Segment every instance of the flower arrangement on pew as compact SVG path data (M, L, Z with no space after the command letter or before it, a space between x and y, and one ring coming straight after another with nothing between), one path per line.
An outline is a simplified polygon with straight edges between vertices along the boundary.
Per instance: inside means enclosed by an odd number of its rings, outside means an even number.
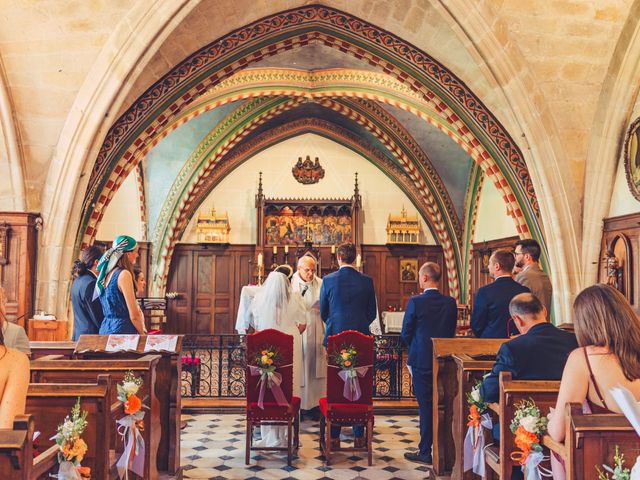
M141 433L144 429L144 417L145 413L142 409L144 406L141 399L139 398L138 393L143 384L143 380L135 376L132 371L128 371L125 375L122 383L117 385L117 397L124 405L125 416L117 420L118 432L125 444L124 451L117 463L118 474L120 478L128 479L128 472L131 471L142 477L144 476L144 469L145 447L144 439Z
M542 435L546 432L548 421L547 416L542 416L540 410L532 399L521 401L516 407L514 417L510 425L510 430L515 436L515 444L521 451L512 452L511 459L519 462L527 480L540 480L542 476L551 476L553 472L540 466L541 462L545 459L541 443Z
M267 346L257 352L254 359L255 365L249 365L251 375L261 375L257 385L260 387L259 393L258 404L259 408L264 409L264 396L267 388L271 391L278 405L283 406L289 405L280 386L282 382L282 377L280 373L276 372L280 358L279 353L273 346Z
M58 456L59 465L58 480L78 480L90 478L90 469L87 467L82 467L81 463L87 451L87 445L81 437L87 425L87 411L80 411L80 399L79 396L72 410L70 416L65 417L63 423L58 425L56 435L52 438L56 443L59 449Z
M358 377L364 377L371 365L363 366L357 366L358 354L356 348L352 345L345 345L343 344L338 352L336 352L334 361L336 365L340 370L338 374L341 379L345 382L343 392L343 396L350 401L356 401L360 398L362 394Z
M619 454L619 446L615 445L614 466L602 465L604 471L597 466L596 467L599 475L598 480L632 480L631 472L628 468L624 468L624 454Z
M477 381L471 392L467 393L467 403L469 406L468 427L463 446L464 471L472 470L477 475L484 476L485 470L484 443L484 438L483 429L491 429L492 423L490 415L485 412L487 408L487 404L480 395L480 390L481 382Z

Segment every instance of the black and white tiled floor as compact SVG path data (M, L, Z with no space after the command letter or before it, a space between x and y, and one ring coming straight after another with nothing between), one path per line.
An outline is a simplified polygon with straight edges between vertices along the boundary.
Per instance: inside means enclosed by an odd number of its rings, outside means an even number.
M301 446L290 468L286 463L286 454L267 452L252 452L250 465L244 465L245 423L243 415L235 414L199 414L182 416L188 423L181 436L182 465L185 479L246 480L416 480L430 479L430 469L426 466L406 461L403 456L404 452L417 446L418 438L417 416L377 416L374 432L374 461L371 467L367 466L366 454L355 455L349 452L340 452L332 455L332 466L327 466L320 454L318 444L319 423L306 420L301 423ZM343 436L345 442L351 442L350 429L345 429Z

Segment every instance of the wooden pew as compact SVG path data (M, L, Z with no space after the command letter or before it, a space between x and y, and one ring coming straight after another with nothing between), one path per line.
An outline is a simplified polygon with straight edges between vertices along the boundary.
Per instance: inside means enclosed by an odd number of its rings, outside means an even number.
M455 449L455 461L451 477L455 479L471 480L478 477L472 471L464 472L463 451L463 446L468 427L467 422L468 412L469 408L467 402L467 393L470 393L476 382L482 380L483 375L491 370L495 361L495 355L478 355L456 354L452 356L456 366L457 392L454 397L453 414L453 433Z
M624 415L618 414L583 414L581 404L567 405L565 412L567 430L565 444L555 442L546 434L543 439L543 444L551 450L555 452L564 460L567 480L598 480L598 474L596 466L602 470L602 464L614 466L615 445L619 446L619 452L625 456L625 467L631 468L640 454L640 439L634 429Z
M110 479L109 442L111 432L115 427L111 414L111 383L108 375L100 375L96 384L29 384L26 406L26 413L33 417L35 429L41 432L40 438L43 445L47 448L54 444L53 440L48 440L55 435L58 426L71 411L80 396L80 408L88 412L87 420L88 425L82 436L88 447L88 452L81 464L92 469L92 478L100 480Z
M81 359L133 359L142 357L149 353L160 355L161 357L156 370L156 386L155 393L160 405L161 435L157 456L158 470L167 471L173 474L177 473L180 466L180 426L181 404L181 352L183 336L178 335L175 350L171 352L145 352L147 336L140 336L137 347L135 351L119 352L107 352L106 347L109 335L82 335L77 344L74 354L74 358Z
M68 342L52 341L30 341L31 355L31 359L37 359L44 356L51 355L60 355L64 358L72 358L76 346L76 342L66 341Z
M58 465L57 456L58 450L56 446L52 446L34 459L33 454L34 419L29 415L19 415L14 420L13 429L0 430L0 477L4 480L36 480L42 478L48 478L50 473L57 472Z
M158 365L161 360L161 355L146 355L138 359L90 360L69 360L49 359L55 356L42 357L31 362L31 382L36 383L92 383L102 374L110 374L112 385L110 403L118 403L116 383L121 383L126 373L130 371L144 382L139 396L147 407L144 420L145 428L141 431L145 442L145 478L156 478L158 474L158 451L161 434L160 404L156 394L156 374ZM110 440L111 447L122 447L122 442L114 429L114 434ZM125 415L122 406L118 412L111 412L119 419Z
M457 370L453 355L457 354L480 355L495 355L500 347L507 339L451 338L433 338L433 468L436 474L440 476L451 475L456 459L456 453L453 429L453 414L455 397L458 393L457 378Z
M500 372L500 395L498 404L490 404L490 409L496 414L500 432L500 447L490 446L485 449L486 471L485 478L490 479L499 478L503 480L507 480L511 478L513 467L519 467L519 464L510 458L510 454L518 450L514 441L515 437L510 430L510 425L516 409L516 404L524 400L532 399L540 410L541 415L547 415L551 407L555 406L560 385L559 381L535 380L512 380L511 372Z

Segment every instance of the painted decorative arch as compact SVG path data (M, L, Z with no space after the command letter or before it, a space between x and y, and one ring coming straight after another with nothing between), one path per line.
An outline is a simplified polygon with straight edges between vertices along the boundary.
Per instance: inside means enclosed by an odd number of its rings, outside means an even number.
M504 177L497 186L501 188L510 187L513 193L504 200L520 204L512 215L524 219L520 228L522 235L528 235L529 229L539 241L543 241L538 218L539 212L534 190L521 153L513 140L493 115L463 82L437 61L407 42L356 17L325 6L313 5L293 9L263 18L218 39L187 58L143 94L109 131L96 161L83 206L78 239L91 241L105 206L119 185L118 176L127 173L139 158L137 153L170 119L213 85L255 62L283 51L315 43L326 45L366 61L399 80L424 97L433 100L443 111L449 109L448 119L462 122L462 134L473 133L474 141L485 148L488 156L495 159L497 172L502 172Z
M354 151L370 161L391 179L409 198L420 213L428 222L430 230L436 235L435 227L428 206L430 202L427 191L419 187L406 171L369 143L344 128L325 120L314 118L303 118L276 127L242 144L215 163L211 162L200 177L200 181L192 188L190 194L181 205L174 218L170 229L160 245L158 256L154 256L154 270L160 275L155 279L155 287L161 293L166 283L171 256L176 244L182 236L189 221L204 200L220 181L246 161L261 151L286 140L307 133L314 133L334 141ZM458 286L458 266L454 263L449 270L449 286L451 295L457 296ZM452 242L447 239L447 244L443 246L444 257L453 258Z

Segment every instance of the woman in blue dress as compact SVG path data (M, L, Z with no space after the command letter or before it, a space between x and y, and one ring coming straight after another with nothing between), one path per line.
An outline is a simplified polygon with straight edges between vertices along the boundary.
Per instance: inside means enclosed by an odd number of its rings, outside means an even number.
M98 275L94 296L99 297L104 313L104 318L99 330L100 334L145 334L144 318L136 300L133 278L133 265L138 255L137 243L132 237L121 235L114 240L111 248L103 254L97 267Z

